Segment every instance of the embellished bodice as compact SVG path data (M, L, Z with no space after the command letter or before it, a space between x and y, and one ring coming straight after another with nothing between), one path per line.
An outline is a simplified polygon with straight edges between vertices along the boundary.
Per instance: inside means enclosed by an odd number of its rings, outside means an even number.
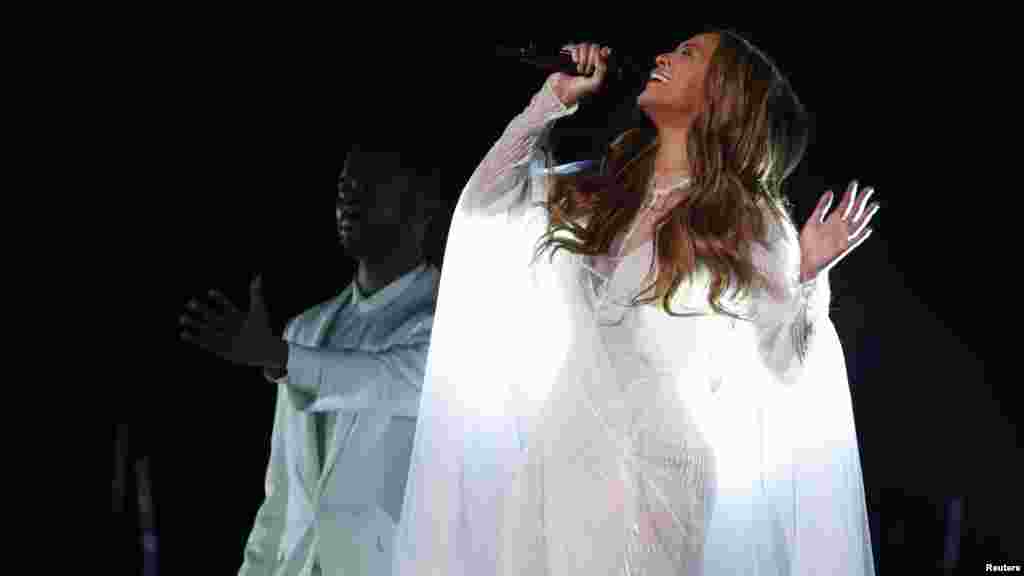
M703 540L705 509L705 489L713 471L709 447L679 396L676 384L680 364L672 365L650 340L647 314L663 314L654 306L633 307L630 300L649 285L657 275L656 248L657 221L683 199L691 180L684 175L674 175L668 179L653 179L647 197L629 229L613 241L609 255L581 259L582 281L598 325L595 346L602 356L584 387L581 403L586 407L575 426L588 428L576 450L582 470L588 471L589 481L606 486L609 498L623 500L625 549L621 551L624 573L633 574L678 572L699 556Z

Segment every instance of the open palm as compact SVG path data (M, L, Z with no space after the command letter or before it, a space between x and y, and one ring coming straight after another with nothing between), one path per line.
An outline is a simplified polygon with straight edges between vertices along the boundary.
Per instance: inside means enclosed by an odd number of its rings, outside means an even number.
M210 303L205 303L196 298L189 302L188 309L180 320L183 329L182 338L230 362L248 366L266 366L272 355L271 350L277 339L273 335L262 293L261 277L257 276L250 286L250 303L248 313L243 312L220 292L212 290L208 293Z
M874 192L873 188L867 188L858 196L858 185L855 180L849 186L839 207L829 215L829 211L834 199L834 194L830 191L826 192L819 201L817 206L800 233L801 265L802 280L806 280L829 270L870 237L872 229L867 226L879 209L878 203L874 203L869 206L868 201Z

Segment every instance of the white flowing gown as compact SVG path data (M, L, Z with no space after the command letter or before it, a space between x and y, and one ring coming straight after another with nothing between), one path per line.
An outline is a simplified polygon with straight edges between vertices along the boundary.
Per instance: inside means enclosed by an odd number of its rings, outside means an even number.
M487 154L461 195L449 232L409 478L396 542L395 575L422 575L791 574L874 574L862 476L843 353L828 314L829 288L825 276L800 285L798 238L792 223L775 219L767 249L754 247L754 263L769 277L771 288L724 302L747 321L713 313L706 304L710 278L701 268L679 288L672 309L694 315L674 318L656 305L627 306L656 273L653 242L648 239L621 255L628 242L619 237L608 257L594 258L562 252L534 260L534 250L547 225L547 212L537 205L548 191L544 141L553 122L570 113L546 84ZM633 228L651 216L642 210Z

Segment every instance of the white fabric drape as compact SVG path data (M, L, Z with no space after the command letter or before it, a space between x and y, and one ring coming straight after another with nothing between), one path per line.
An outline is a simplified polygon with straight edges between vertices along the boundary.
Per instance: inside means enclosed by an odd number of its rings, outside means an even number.
M827 313L828 279L798 284L799 256L792 224L778 222L768 248L753 256L772 281L772 288L729 302L731 308L752 318L749 322L706 312L707 276L699 271L680 290L674 309L687 308L702 315L672 318L657 306L626 307L652 265L652 242L624 256L610 274L601 274L591 259L563 252L532 262L533 250L546 225L546 211L530 204L543 198L547 185L542 144L550 123L567 113L546 86L511 124L463 191L450 230L394 567L399 575L794 574L873 574L857 442L842 350Z

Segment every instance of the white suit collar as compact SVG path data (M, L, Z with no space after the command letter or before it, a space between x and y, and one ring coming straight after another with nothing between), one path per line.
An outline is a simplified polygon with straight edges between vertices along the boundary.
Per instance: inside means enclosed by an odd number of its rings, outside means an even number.
M351 291L352 295L351 304L360 314L365 314L381 308L392 302L404 292L427 267L425 262L393 281L369 297L363 296L355 279L351 282Z

